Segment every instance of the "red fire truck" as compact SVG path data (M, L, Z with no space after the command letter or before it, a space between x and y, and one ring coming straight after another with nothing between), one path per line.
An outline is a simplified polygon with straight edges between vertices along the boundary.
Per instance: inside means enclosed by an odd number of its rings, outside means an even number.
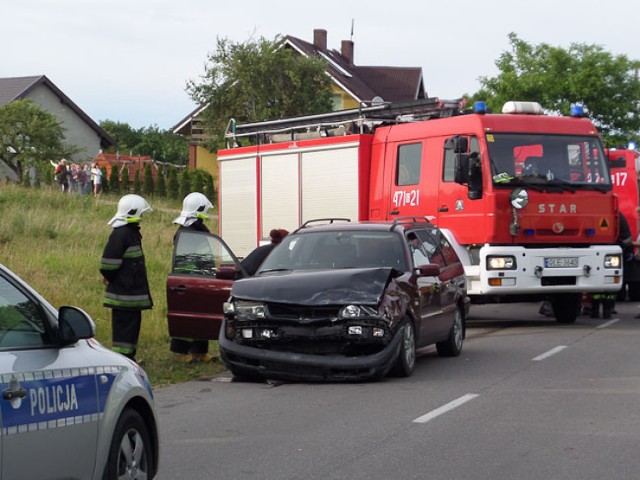
M640 217L638 211L639 203L639 190L637 166L638 153L634 148L628 149L613 149L605 150L609 160L609 165L614 192L618 197L619 210L626 218L630 228L633 240L638 242ZM619 296L620 301L628 297L632 301L640 301L640 261L634 258L624 260L624 284Z
M474 303L525 301L550 298L557 321L572 324L578 315L581 292L620 291L622 280L621 250L615 243L617 236L617 199L613 193L607 159L594 124L579 114L572 117L546 116L537 102L507 102L501 114L488 113L481 101L469 112L460 101L442 101L432 98L414 102L374 105L353 110L240 125L231 120L227 134L228 148L219 151L219 232L239 255L245 255L266 237L272 228L294 229L310 218L341 217L361 220L390 220L402 216L427 217L443 230L465 265L469 295Z

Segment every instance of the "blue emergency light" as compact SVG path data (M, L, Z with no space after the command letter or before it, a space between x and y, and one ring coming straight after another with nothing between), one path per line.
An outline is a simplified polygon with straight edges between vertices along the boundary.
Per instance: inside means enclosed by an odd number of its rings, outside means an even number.
M573 117L582 117L584 114L584 109L582 105L576 104L572 104L570 110L570 115Z
M636 150L637 146L636 142L632 141L628 143L628 150Z
M484 101L478 101L474 102L474 113L483 114L487 113L487 109L486 102Z

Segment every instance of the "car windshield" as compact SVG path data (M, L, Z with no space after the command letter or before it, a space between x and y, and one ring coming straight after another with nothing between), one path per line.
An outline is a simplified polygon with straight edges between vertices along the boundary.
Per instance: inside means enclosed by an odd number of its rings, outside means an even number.
M279 246L275 248L260 267L259 272L291 270L362 268L391 267L401 270L406 270L406 261L402 247L402 237L394 232L386 231L323 231L321 232L306 232L300 235L293 234L286 237Z
M495 185L550 184L562 185L577 189L584 188L605 187L611 184L606 158L600 142L598 138L585 136L518 134L506 134L490 133L486 138L489 151L493 181Z

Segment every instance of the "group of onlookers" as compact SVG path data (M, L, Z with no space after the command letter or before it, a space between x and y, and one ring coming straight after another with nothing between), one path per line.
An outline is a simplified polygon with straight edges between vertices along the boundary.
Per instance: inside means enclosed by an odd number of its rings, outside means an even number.
M95 198L100 194L102 187L102 172L97 163L92 164L88 163L82 164L72 163L68 165L66 159L62 159L57 163L51 162L55 168L54 175L55 180L62 192L69 193L90 194L92 192Z

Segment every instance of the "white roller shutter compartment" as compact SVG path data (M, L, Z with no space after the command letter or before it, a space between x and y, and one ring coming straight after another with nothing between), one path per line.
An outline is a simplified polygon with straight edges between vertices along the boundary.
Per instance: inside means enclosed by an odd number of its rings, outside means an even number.
M220 235L238 257L244 257L257 246L257 208L256 162L255 157L227 160L219 161L220 187Z
M358 221L358 193L358 146L336 149L328 151L318 151L303 153L301 164L301 174L302 222L317 218L348 218L354 221Z
M298 163L298 154L265 155L261 159L261 225L262 229L261 238L268 239L270 230L276 228L282 228L291 231L299 226L299 186Z

